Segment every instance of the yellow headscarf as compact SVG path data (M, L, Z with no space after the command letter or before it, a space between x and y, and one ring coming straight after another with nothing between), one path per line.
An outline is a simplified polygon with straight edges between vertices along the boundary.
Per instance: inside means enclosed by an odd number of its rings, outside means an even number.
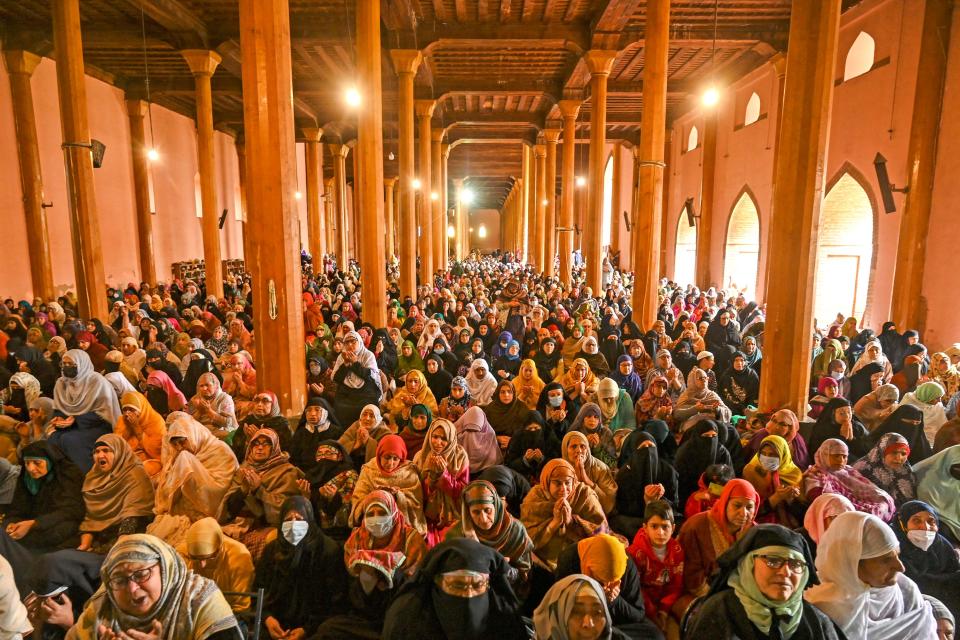
M627 555L623 544L615 537L609 534L599 534L594 536L580 540L577 545L580 561L581 571L603 583L611 582L622 578L627 568Z
M777 470L781 483L797 486L801 483L803 474L793 461L789 445L783 437L776 435L769 435L762 440L760 447L743 471L744 478L751 482L762 495L758 482L763 483L765 478L769 477L769 473L760 465L759 456L759 450L766 444L771 444L776 448L780 463Z
M539 376L535 362L531 359L524 359L520 367L520 374L513 380L517 393L517 398L531 410L536 410L537 404L541 391L545 387L545 383ZM525 367L532 371L532 379L528 382L523 378L522 373Z

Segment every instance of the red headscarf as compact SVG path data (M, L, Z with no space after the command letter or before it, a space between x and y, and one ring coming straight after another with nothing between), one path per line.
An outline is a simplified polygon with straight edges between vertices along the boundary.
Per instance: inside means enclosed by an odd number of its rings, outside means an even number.
M755 503L755 513L759 508L761 500L757 491L751 483L744 479L736 478L727 482L719 498L710 509L710 516L715 522L731 544L745 531L755 524L752 518L735 536L729 533L726 517L727 504L733 498L749 498Z
M383 467L381 463L382 456L389 453L394 454L400 457L402 461L407 459L407 448L405 442L400 436L394 434L390 434L381 438L377 446L376 453L377 465L381 473L391 476L392 472L387 472Z

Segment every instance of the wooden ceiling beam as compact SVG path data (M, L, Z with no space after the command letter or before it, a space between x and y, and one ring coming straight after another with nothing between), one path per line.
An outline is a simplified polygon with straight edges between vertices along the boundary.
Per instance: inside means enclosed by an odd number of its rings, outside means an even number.
M145 15L168 31L175 40L174 44L180 48L205 48L209 46L208 30L206 23L188 7L178 0L114 0L119 4L129 6L138 12L142 10Z
M545 114L528 112L460 112L448 109L444 114L444 120L449 122L448 129L454 126L461 125L502 124L517 124L528 125L543 129L545 125Z

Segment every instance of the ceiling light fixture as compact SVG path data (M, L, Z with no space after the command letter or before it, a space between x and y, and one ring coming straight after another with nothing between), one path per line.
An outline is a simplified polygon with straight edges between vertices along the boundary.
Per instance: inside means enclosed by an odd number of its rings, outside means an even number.
M361 97L359 91L355 87L351 87L346 90L345 95L345 100L348 106L354 108L358 107L361 103Z

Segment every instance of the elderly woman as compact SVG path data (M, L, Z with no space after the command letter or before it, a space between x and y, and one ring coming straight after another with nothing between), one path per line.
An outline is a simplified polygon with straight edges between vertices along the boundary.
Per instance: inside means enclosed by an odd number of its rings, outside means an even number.
M808 503L823 493L838 493L848 498L859 510L876 515L885 521L891 520L896 510L893 498L885 491L879 488L854 468L848 465L848 449L845 443L838 439L829 439L821 445L815 456L815 464L809 468L804 478L803 493L805 499Z
M279 436L281 448L285 450L289 448L289 443L291 432L288 421L281 413L279 401L275 393L269 390L264 390L256 394L253 398L250 412L240 420L239 428L234 431L229 443L238 460L242 460L246 453L248 441L259 429L270 428Z
M799 526L802 513L800 501L803 473L793 462L789 447L785 439L775 434L765 437L757 453L744 468L742 474L756 489L762 501L758 509L756 520L762 523L776 523L792 528Z
M403 439L396 435L391 434L383 437L378 443L375 457L363 465L353 493L350 524L355 527L363 515L361 507L364 498L372 491L382 489L392 494L396 500L398 508L408 523L420 532L425 534L427 529L423 509L423 490L417 466L407 460L407 449Z
M87 603L78 621L67 633L68 640L144 638L156 638L160 640L238 640L242 637L231 608L215 583L189 570L183 560L169 544L153 536L138 534L126 537L112 548L101 567L102 587Z
M252 409L252 402L257 390L257 374L247 355L239 354L224 355L225 360L222 389L233 399L237 421L243 420Z
M813 427L809 443L809 450L815 453L827 439L840 439L848 448L854 461L866 453L870 446L866 429L854 415L849 401L838 397L829 401Z
M599 378L594 374L585 358L576 358L566 372L557 380L562 386L567 397L579 403L594 402L599 386Z
M341 424L352 424L359 416L364 406L368 404L379 404L383 394L381 378L375 355L364 347L360 335L354 331L344 335L343 348L333 367L333 377L338 386L338 391L334 404L335 412Z
M917 477L917 497L937 510L940 521L940 532L956 546L960 541L960 502L957 497L960 486L960 445L955 445L945 449L913 467Z
M613 509L617 493L617 485L610 467L592 454L590 437L581 431L570 431L564 437L561 444L562 458L574 468L577 481L594 491L605 513L610 513Z
M521 508L521 519L533 542L537 558L552 571L562 550L568 545L607 529L606 517L595 492L577 480L576 471L570 463L562 459L553 459L543 467L539 484L532 488L523 501Z
M93 458L94 466L86 475L82 488L86 515L79 528L81 534L79 550L103 554L111 548L119 536L143 532L154 516L153 510L155 499L153 485L142 463L124 439L116 434L107 434L96 440Z
M242 543L225 536L216 520L208 517L193 523L186 533L185 541L176 547L177 552L185 559L188 569L199 575L212 580L222 591L247 592L251 590L254 574L254 565L249 551ZM231 595L226 597L234 612L242 612L250 607L250 597Z
M904 568L899 559L900 544L892 528L872 514L855 511L838 515L821 539L817 555L816 566L821 583L805 591L805 599L828 615L846 636L851 639L894 640L905 638L920 640L937 640L936 624L930 605L922 597L917 585L902 573Z
M567 433L578 432L586 436L590 446L591 452L598 460L611 467L615 466L617 458L613 432L602 424L602 411L597 404L591 402L583 405L571 425Z
M424 374L418 370L413 370L406 373L403 386L398 389L387 406L386 410L391 421L399 430L406 426L410 419L410 411L413 406L419 404L427 406L432 414L436 414L438 410L437 401L429 387Z
M835 640L842 637L825 614L803 599L804 588L819 582L806 541L798 534L774 523L756 526L718 559L719 572L705 601L699 605L688 624L686 631L688 637L707 637L719 640L758 640L762 638L780 638L788 640Z
M923 594L935 597L955 613L960 610L960 562L951 543L939 533L939 516L933 507L922 501L915 500L903 504L898 511L896 520L891 524L900 543L900 559L904 566L906 576L915 582Z
M897 506L901 505L916 498L917 479L909 460L911 448L906 438L898 432L890 432L882 435L868 454L853 465L854 469L891 496Z
M817 547L823 535L827 530L834 519L841 513L855 510L853 504L846 498L840 494L826 493L817 497L809 506L804 516L803 527L797 531L807 540L811 553L815 559Z
M127 392L121 398L122 417L116 421L114 432L126 441L130 448L143 464L144 469L152 479L159 473L162 467L162 449L166 428L164 420L153 408L144 396L137 392Z
M602 586L593 579L583 574L573 574L558 580L547 592L539 606L535 610L533 618L537 638L548 638L552 640L608 640L613 638L613 623L607 602L606 594Z
M312 637L325 619L342 609L346 587L346 575L340 546L323 532L315 521L313 509L308 500L300 495L286 499L280 508L280 520L277 537L268 545L256 566L253 590L264 588L264 626L271 639Z
M477 358L472 361L470 368L466 376L466 382L469 393L475 404L481 406L485 405L491 402L498 387L497 379L490 373L488 364L483 358Z
M204 517L217 515L224 495L238 466L237 459L226 443L216 438L202 425L185 413L172 413L163 448L162 469L157 479L155 512L158 518L148 528L149 532L174 544L180 541L192 522Z
M56 383L54 394L54 408L56 417L51 423L56 429L49 440L62 450L84 473L90 469L94 442L100 436L111 432L121 412L115 391L108 381L95 371L88 355L82 350L70 350L64 356L61 364L62 376Z
M192 397L186 410L191 415L199 422L205 426L216 436L221 439L227 438L238 426L233 399L222 389L220 381L214 373L208 372L200 375L197 381L197 393Z
M720 396L708 388L708 375L701 369L695 366L687 377L686 387L680 395L674 407L673 414L674 421L680 426L678 430L682 432L689 428L695 421L690 419L703 415L725 422L729 422L731 415L730 409L726 406Z
M637 424L634 408L634 404L630 396L625 390L621 389L613 379L608 377L603 379L598 386L597 403L601 410L602 424L612 432L625 429L632 430L636 428Z
M899 398L899 389L891 384L884 384L857 400L854 406L854 414L863 424L868 431L872 432L897 409Z
M348 427L338 439L339 443L346 449L356 466L358 467L375 457L377 444L382 437L391 433L389 426L382 416L380 410L375 404L365 405L361 412L358 420Z

